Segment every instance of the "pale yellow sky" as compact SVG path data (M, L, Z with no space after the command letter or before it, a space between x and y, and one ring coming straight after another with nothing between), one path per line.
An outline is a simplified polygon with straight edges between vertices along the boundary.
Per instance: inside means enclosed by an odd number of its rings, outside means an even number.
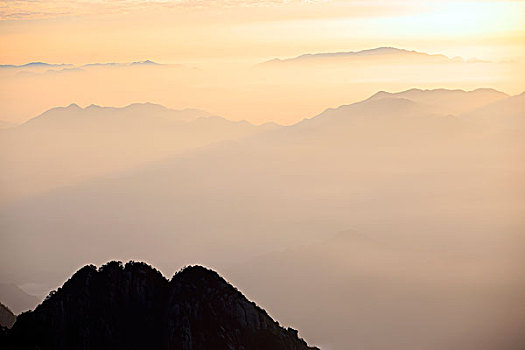
M360 0L344 1L160 1L127 0L121 1L85 0L63 1L6 1L0 1L0 39L3 49L0 55L0 62L21 64L34 60L75 63L85 63L93 61L131 61L144 58L169 62L194 61L212 58L254 59L297 55L306 52L353 50L379 46L394 46L469 57L478 56L489 59L513 59L524 55L525 21L525 1L437 1L433 0L411 1L366 1Z

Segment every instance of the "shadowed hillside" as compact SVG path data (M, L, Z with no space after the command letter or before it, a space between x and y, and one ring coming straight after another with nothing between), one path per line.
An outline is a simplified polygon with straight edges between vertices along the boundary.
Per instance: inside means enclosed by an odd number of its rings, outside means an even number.
M11 311L8 307L1 303L0 304L0 327L4 327L11 328L11 327L14 323L16 319L16 317Z
M110 262L97 270L93 265L85 266L72 276L61 288L54 292L34 311L20 315L14 327L4 337L4 349L153 349L228 350L232 349L277 350L303 350L312 349L299 337L296 330L283 328L269 317L267 313L248 300L215 272L199 266L185 268L168 281L158 271L143 263L130 262L124 266L119 262Z
M232 271L231 279L243 284L243 290L261 305L270 306L280 320L292 320L306 338L331 350L365 347L393 350L465 350L501 350L507 341L513 343L514 330L521 325L523 267L524 225L524 142L519 127L524 116L521 108L523 96L507 97L493 90L460 91L424 90L394 94L328 110L306 121L239 140L215 144L105 179L98 179L2 207L2 227L5 252L0 257L1 275L13 275L22 282L55 288L70 273L67 266L81 266L87 261L100 263L113 258L149 260L169 275L178 267L197 261L224 271ZM328 248L324 243L336 232L352 229L359 235L339 240ZM446 98L455 99L454 105L474 107L471 112L452 116ZM256 258L277 253L283 264ZM281 284L289 286L276 296L274 286ZM311 299L324 295L314 308ZM507 318L499 310L514 310ZM322 325L318 321L317 314L324 314ZM382 293L391 289L395 294Z

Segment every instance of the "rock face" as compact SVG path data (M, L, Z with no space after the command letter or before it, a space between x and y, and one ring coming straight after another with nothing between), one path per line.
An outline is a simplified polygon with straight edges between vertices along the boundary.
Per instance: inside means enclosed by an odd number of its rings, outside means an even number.
M14 323L16 319L16 317L11 311L8 307L1 303L0 304L0 326L2 327L11 328Z
M206 350L273 350L280 349L301 350L312 349L300 338L295 330L282 328L264 311L248 300L215 272L199 266L188 267L178 273L168 282L160 272L143 263L130 262L124 266L119 262L111 262L98 269L92 265L84 267L33 311L21 314L11 330L4 331L2 348L11 349L127 349Z

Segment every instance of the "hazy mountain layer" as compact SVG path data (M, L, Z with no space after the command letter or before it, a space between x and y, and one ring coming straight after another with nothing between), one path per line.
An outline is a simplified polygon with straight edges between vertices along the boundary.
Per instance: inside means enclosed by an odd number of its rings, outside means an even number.
M282 64L326 64L342 62L350 62L361 59L365 59L369 61L378 60L383 60L389 63L395 63L395 60L401 60L402 63L442 63L462 63L466 62L463 58L459 57L450 58L441 54L430 54L422 52L408 50L391 47L380 47L378 48L359 51L324 53L304 54L297 57L284 59L274 59L264 62L259 66L268 66ZM472 60L468 62L486 62L488 61Z
M121 263L111 262L97 270L93 265L85 266L73 275L61 288L54 292L39 306L33 311L20 315L16 323L3 339L5 349L98 349L164 349L227 350L236 349L301 350L313 349L298 337L297 331L280 327L267 313L248 300L215 272L199 266L185 268L168 281L158 271L143 263L127 263L124 268Z
M510 96L502 92L492 89L477 89L472 91L454 90L440 89L430 90L413 89L397 93L390 93L382 91L377 93L370 98L370 100L377 100L387 98L403 98L408 99L421 105L425 108L439 114L448 114L457 115L463 113L468 112L496 101L503 100Z
M1 192L4 200L14 200L96 177L136 167L216 142L241 138L270 129L276 125L266 125L258 127L246 122L233 122L199 110L171 110L159 105L147 104L134 104L120 108L92 106L81 108L75 104L65 107L54 108L15 128L3 130L0 136L1 151L0 158L5 169L0 177Z
M431 54L390 47L380 47L361 51L302 55L296 58L277 60L253 66L260 58L218 63L185 62L189 65L175 64L153 64L147 61L130 64L115 62L90 63L86 65L51 67L39 64L0 70L3 90L0 96L0 119L17 124L54 106L64 106L74 102L83 105L125 105L139 101L149 101L169 106L191 106L210 111L233 120L246 120L258 124L271 121L288 125L318 113L328 106L336 106L366 98L379 90L400 91L415 87L428 88L474 89L481 86L488 86L515 94L521 82L518 77L523 70L519 61L493 62L474 59L450 58L441 54Z
M523 267L523 260L518 257L524 250L507 246L521 241L482 236L484 231L466 235L457 228L454 233L421 231L418 238L408 227L404 229L385 227L376 224L374 228L343 232L317 244L297 246L256 257L229 269L226 274L248 295L254 296L280 320L294 323L308 339L314 340L323 349L357 349L361 348L408 350L429 349L520 350L525 342L525 337L522 331L525 320L525 285L522 273L517 271ZM319 323L319 319L330 321Z
M35 296L27 293L16 285L12 283L0 283L0 300L4 303L16 314L32 309L38 304L40 300Z
M150 260L168 274L181 265L198 262L229 272L259 304L272 307L282 320L293 320L307 340L336 350L357 347L394 350L437 350L502 350L515 344L522 323L523 264L525 192L524 182L523 95L508 98L491 89L468 92L439 90L401 93L330 109L309 120L244 139L216 144L106 179L98 179L5 206L2 210L3 250L0 273L22 283L36 283L53 288L72 272L64 266L80 266L89 261L102 262L112 258ZM338 239L337 252L322 245L336 232L351 229L364 239ZM449 115L453 105L423 101L444 101L448 95L461 109L474 106L467 114ZM284 289L278 295L305 290L287 304L276 295L281 283ZM282 269L272 259L257 258L271 254L283 259ZM316 295L323 295L318 307L311 304ZM249 271L261 271L260 280ZM324 314L321 325L315 315Z

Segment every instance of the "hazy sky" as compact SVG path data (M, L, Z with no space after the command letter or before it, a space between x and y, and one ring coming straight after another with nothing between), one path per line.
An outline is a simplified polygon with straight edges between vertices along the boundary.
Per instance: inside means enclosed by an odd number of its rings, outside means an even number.
M525 208L524 119L525 87L525 1L373 0L250 1L246 0L0 0L0 65L23 65L29 62L65 63L69 66L32 65L20 67L0 67L0 129L0 183L0 278L41 295L60 284L80 266L115 259L148 261L169 275L184 265L199 263L227 272L237 286L260 305L323 349L512 350L523 344L524 307ZM154 105L136 105L118 110L99 106L122 106L146 101L177 109L196 108L227 118L197 118L189 123ZM256 124L272 121L291 127L256 126L231 121L244 119ZM23 126L10 128L57 106L62 106ZM289 60L306 53L333 53ZM150 59L161 64L130 64ZM359 54L332 54L365 50Z
M316 115L325 109L361 100L380 90L399 91L411 88L436 88L473 89L487 86L515 95L524 91L521 77L525 72L525 1L348 0L278 1L204 0L198 1L88 0L0 0L0 64L23 64L35 61L78 65L97 62L129 62L147 60L168 64L184 64L187 70L169 68L136 72L110 70L31 76L24 72L0 72L0 120L19 123L56 106L65 106L74 102L84 106L95 104L120 106L136 102L156 102L172 108L198 108L236 120L246 119L256 123L271 121L288 124ZM287 58L307 53L357 51L378 47L392 47L467 59L475 58L492 62L485 65L414 65L400 60L381 65L343 63L338 69L274 72L257 75L251 68L258 63L274 58Z
M188 0L168 1L123 0L119 1L3 0L0 4L0 41L3 49L0 55L0 62L18 64L37 60L74 63L97 61L126 61L145 58L168 62L193 62L209 58L254 59L296 55L306 52L353 50L379 46L396 46L436 53L490 59L515 59L524 55L525 29L525 1L473 1L397 0L297 1Z

